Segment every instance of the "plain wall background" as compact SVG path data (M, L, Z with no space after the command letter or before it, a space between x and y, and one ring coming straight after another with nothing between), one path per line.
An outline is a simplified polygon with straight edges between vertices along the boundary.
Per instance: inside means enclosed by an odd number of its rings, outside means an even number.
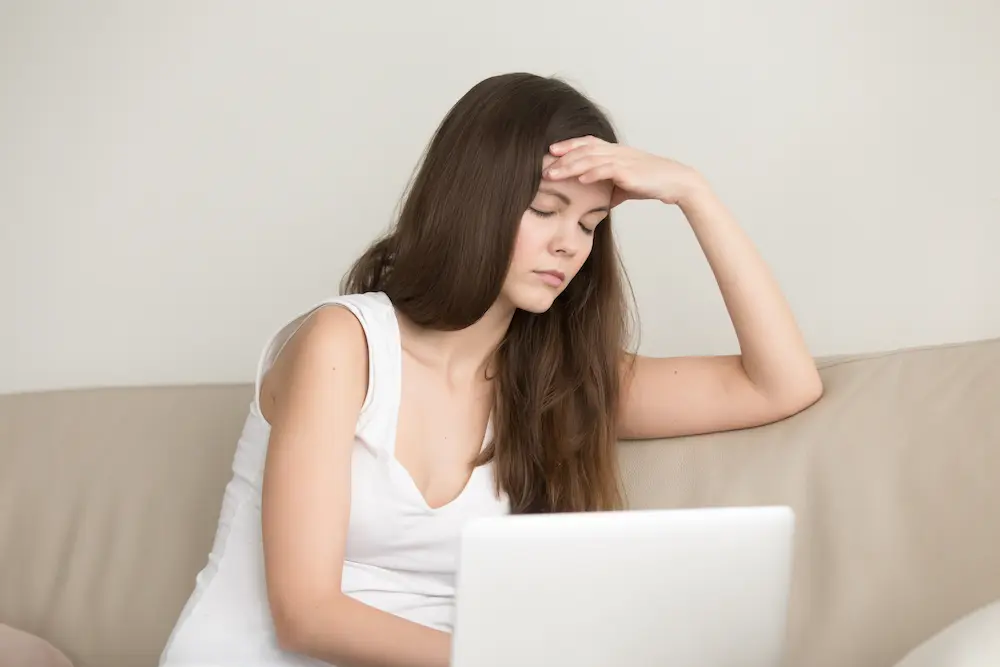
M609 110L626 142L701 168L759 246L782 284L814 353L820 356L1000 336L1000 5L993 0L917 3L901 0L618 1L395 2L387 3L208 1L137 2L34 0L0 5L0 392L98 385L249 381L265 338L298 311L333 293L350 260L389 222L411 170L442 114L478 79L515 69L564 76ZM619 238L640 306L643 351L654 355L735 352L736 341L708 266L679 212L658 204L628 204L616 215Z

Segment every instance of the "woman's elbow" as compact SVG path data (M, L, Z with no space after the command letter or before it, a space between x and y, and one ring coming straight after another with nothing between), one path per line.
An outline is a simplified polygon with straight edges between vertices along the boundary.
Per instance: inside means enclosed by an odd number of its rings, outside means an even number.
M820 374L816 372L806 376L789 392L782 402L782 411L787 417L806 410L820 400L824 392L824 386Z
M309 643L306 639L308 633L301 615L293 612L282 606L272 604L271 613L276 641L281 650L294 653L304 653L305 646Z
M824 388L820 375L816 372L811 374L806 373L795 379L788 379L778 388L764 395L767 406L766 411L768 416L765 420L765 423L780 421L804 411L818 401L823 396Z
M818 370L815 370L810 379L806 384L804 391L804 404L803 409L812 405L819 401L824 394L825 388L822 378Z
M311 655L316 648L317 640L325 628L329 632L331 620L336 617L337 596L332 595L323 599L299 600L273 600L270 605L273 626L277 643L282 650L303 655Z

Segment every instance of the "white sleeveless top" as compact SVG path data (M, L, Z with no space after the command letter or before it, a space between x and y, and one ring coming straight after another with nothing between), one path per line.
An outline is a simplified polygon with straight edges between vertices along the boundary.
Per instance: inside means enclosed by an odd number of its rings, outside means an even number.
M384 293L346 295L326 300L288 323L265 345L256 374L255 393L232 464L233 475L225 490L213 548L162 654L160 665L174 667L204 666L235 667L309 665L323 664L281 650L277 645L266 594L261 533L261 484L270 426L262 416L258 401L261 380L287 341L309 315L322 306L338 304L348 308L358 318L367 337L369 353L368 388L356 426L352 465L351 504L342 575L342 592L376 608L443 631L451 632L459 535L466 521L475 517L502 515L510 511L506 498L495 495L492 465L477 467L463 491L454 501L437 509L429 507L405 468L395 459L394 452L400 402L402 353L395 309Z

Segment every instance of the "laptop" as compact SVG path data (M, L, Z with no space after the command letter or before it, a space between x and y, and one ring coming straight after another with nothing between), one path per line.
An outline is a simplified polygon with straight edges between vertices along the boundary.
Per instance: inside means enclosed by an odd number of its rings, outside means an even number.
M723 508L522 515L474 519L462 533L458 570L451 667L779 667L783 659L793 548L794 515L788 507Z

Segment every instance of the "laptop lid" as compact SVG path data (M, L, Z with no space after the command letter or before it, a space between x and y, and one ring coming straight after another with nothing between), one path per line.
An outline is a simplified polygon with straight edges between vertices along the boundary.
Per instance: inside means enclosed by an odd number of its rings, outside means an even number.
M458 568L452 667L591 667L665 665L672 667L778 667L783 655L792 560L794 515L786 506L523 515L476 519L463 530Z

